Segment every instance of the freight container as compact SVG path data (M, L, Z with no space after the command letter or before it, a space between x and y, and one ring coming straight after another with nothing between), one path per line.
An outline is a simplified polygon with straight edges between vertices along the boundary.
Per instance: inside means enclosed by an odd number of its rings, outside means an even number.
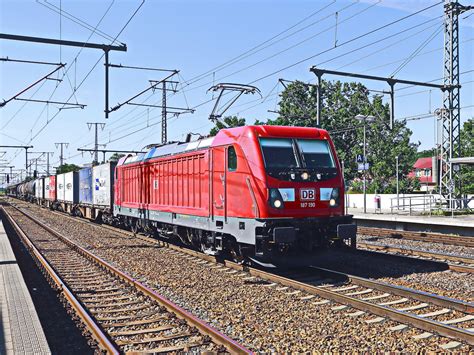
M105 164L99 165L92 168L93 191L92 193L93 199L93 203L95 206L112 208L113 200L113 189L114 175L116 163L110 162Z
M78 172L70 172L63 174L64 176L64 201L74 204L78 203L79 187L79 179Z
M45 178L44 182L45 194L45 199L51 201L55 201L56 199L56 176L50 176Z
M58 201L64 201L65 199L65 174L59 174L57 175L56 176L56 197Z
M92 186L92 168L88 167L79 170L79 204L93 204L92 190L93 192Z
M78 202L78 172L69 172L67 173L60 174L56 176L57 182L56 180L57 190L57 200L61 202L74 203Z
M40 178L36 180L36 183L35 196L37 200L42 200L44 197L44 178Z

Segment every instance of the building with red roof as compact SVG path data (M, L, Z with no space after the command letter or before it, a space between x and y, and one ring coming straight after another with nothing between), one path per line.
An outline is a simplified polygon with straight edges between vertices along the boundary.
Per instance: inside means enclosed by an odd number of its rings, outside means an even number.
M436 161L436 157L426 157L422 158L419 158L415 163L412 171L407 176L413 178L418 178L422 186L421 191L429 191L433 190L436 185L437 177L437 170L435 166L435 171L433 171L433 166Z

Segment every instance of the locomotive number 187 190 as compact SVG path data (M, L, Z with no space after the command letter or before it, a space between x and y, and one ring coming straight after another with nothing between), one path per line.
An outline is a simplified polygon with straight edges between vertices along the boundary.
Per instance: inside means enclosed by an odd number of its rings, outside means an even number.
M314 202L301 202L300 205L301 208L314 208L316 205L316 203Z

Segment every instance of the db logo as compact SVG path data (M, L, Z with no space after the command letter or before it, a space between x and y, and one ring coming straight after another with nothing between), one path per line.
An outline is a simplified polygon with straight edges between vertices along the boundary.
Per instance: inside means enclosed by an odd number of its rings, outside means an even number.
M305 189L300 189L300 200L303 201L314 201L316 196L315 189L313 188L309 188Z

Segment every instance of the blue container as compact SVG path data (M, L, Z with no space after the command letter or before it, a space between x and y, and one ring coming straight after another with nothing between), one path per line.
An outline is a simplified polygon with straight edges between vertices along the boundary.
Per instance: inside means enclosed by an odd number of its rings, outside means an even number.
M93 202L92 191L93 193L92 176L92 168L89 167L79 170L79 204L92 204Z

